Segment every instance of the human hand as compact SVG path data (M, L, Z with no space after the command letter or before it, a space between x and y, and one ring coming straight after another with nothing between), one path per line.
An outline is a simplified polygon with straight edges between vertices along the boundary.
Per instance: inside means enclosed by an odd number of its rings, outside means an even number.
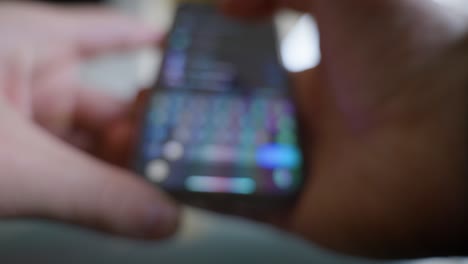
M141 238L159 238L170 234L176 229L178 211L174 204L163 195L131 173L95 158L76 148L98 154L115 163L123 161L125 139L129 138L126 124L131 115L131 104L86 88L79 80L77 68L83 59L106 52L154 44L159 36L152 30L131 19L108 10L95 8L81 8L69 9L35 4L1 3L0 8L0 33L3 37L0 43L0 143L0 218L38 217L70 222L122 235Z
M222 8L230 14L249 18L268 15L280 7L290 7L313 14L318 22L321 35L322 63L318 68L294 76L299 108L307 123L308 135L313 136L313 144L304 147L311 150L311 160L307 161L311 168L307 183L288 224L288 229L324 246L349 254L387 258L466 254L468 240L466 223L468 219L467 135L468 61L468 18L461 11L426 0L389 0L373 1L303 0L253 1L225 0Z

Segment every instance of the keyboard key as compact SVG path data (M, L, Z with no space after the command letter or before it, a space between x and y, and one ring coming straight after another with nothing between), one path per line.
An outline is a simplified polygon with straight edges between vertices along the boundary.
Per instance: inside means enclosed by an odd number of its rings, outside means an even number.
M301 160L300 153L297 147L291 145L275 144L271 144L269 145L265 145L261 147L257 150L256 157L258 166L269 169L282 168L293 169L299 167Z
M178 126L174 134L174 139L181 142L186 143L190 142L190 141L192 137L192 132L187 128L182 126Z

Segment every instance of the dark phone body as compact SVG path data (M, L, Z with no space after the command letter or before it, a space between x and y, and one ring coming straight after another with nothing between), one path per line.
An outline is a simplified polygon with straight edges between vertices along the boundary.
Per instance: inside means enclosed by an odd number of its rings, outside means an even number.
M137 147L135 168L138 173L153 182L183 203L229 213L239 213L261 210L275 210L289 207L296 197L304 181L304 155L300 148L300 130L286 72L280 62L275 27L272 20L257 22L242 22L222 16L212 5L185 4L180 6L168 42L159 78L152 92L142 124L140 141Z

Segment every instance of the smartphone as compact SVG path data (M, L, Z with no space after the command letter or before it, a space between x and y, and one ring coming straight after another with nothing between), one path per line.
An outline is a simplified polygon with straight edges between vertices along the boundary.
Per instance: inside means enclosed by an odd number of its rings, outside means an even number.
M152 90L142 122L140 140L137 147L136 168L138 173L176 198L186 204L222 211L273 209L289 206L297 195L304 181L303 154L300 147L299 127L296 114L296 110L287 74L280 61L276 29L272 19L255 22L243 22L224 16L214 5L200 4L183 4L178 9L173 27L169 35L163 61L158 80Z

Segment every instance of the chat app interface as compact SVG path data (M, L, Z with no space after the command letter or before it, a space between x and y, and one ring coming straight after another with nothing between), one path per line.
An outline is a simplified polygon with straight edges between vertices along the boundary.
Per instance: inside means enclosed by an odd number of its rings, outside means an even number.
M298 147L297 129L294 106L289 98L287 77L278 59L273 22L246 24L224 17L212 8L188 5L179 10L174 28L168 39L168 46L157 90L152 96L145 126L143 150L143 174L150 180L172 191L185 191L207 193L227 193L243 195L268 194L279 195L294 192L300 184L301 153Z

